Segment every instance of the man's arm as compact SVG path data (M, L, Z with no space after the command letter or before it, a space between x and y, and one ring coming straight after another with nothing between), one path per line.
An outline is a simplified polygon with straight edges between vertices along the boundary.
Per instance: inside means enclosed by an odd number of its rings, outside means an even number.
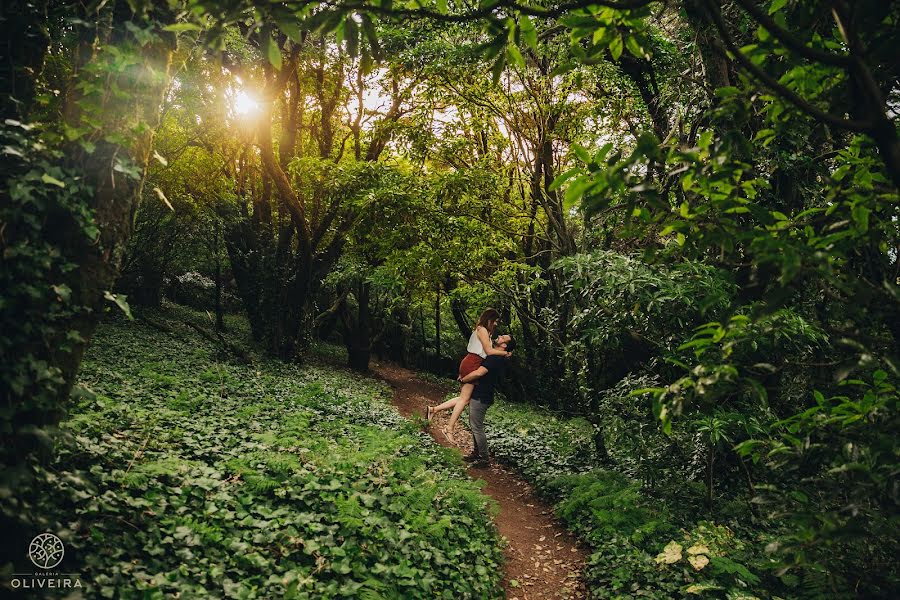
M460 381L463 383L470 383L482 377L488 373L488 368L482 366L463 377Z

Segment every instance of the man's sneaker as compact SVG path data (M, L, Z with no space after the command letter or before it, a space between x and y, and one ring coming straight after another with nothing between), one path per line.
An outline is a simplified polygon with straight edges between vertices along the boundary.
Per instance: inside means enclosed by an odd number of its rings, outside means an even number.
M484 460L478 455L473 453L474 454L469 454L463 457L463 460L467 463L472 463L480 460Z
M471 468L477 468L481 469L488 468L492 465L488 459L478 458L470 463Z

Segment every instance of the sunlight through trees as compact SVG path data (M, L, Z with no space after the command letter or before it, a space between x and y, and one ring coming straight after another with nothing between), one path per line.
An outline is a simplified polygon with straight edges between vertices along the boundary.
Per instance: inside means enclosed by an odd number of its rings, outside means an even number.
M519 341L492 428L497 456L534 486L591 552L582 578L591 598L894 598L898 591L897 387L900 338L900 65L900 3L875 0L634 0L550 1L347 0L298 2L113 0L93 3L12 0L0 9L7 36L0 75L2 93L0 223L0 428L3 432L3 573L19 573L22 551L37 533L60 533L71 565L96 579L88 597L154 597L175 594L221 597L495 597L503 575L453 575L446 558L473 551L484 569L497 569L500 550L488 520L473 521L478 540L441 542L447 523L427 516L445 492L422 482L425 454L385 465L392 486L426 485L425 497L403 487L415 510L395 512L377 474L378 449L397 454L417 436L390 418L371 427L343 414L324 429L348 465L318 465L338 486L304 466L308 422L349 375L316 362L337 359L364 379L374 359L453 378L476 317L487 306L501 311L501 330ZM257 522L246 540L217 511L257 520L235 504L264 497L266 510L291 514L307 501L291 478L304 478L331 533L295 522L321 549L302 550L299 532L269 540ZM340 554L340 543L379 527L401 539L404 523L426 549L397 561L371 555L379 537ZM294 401L271 374L284 373L307 391L270 437L248 438L238 422ZM264 470L253 459L257 442L278 455ZM453 483L453 497L474 507L482 496ZM293 557L293 574L274 575L272 557ZM229 481L236 496L215 500L212 480ZM175 495L205 489L209 509ZM127 524L122 532L107 526L111 514ZM182 487L191 468L207 474ZM198 437L173 442L163 430ZM227 446L233 458L209 458Z

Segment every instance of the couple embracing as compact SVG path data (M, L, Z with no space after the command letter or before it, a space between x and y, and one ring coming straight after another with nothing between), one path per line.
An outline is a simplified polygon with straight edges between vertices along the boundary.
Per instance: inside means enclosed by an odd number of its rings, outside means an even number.
M464 459L477 467L485 467L489 465L489 456L487 442L484 430L484 419L487 411L493 402L495 390L502 379L515 346L512 336L507 334L493 337L501 316L497 310L489 308L482 313L468 343L466 355L460 364L458 381L463 384L459 396L434 407L429 406L426 410L426 417L429 423L437 412L454 409L449 421L443 432L447 438L452 440L452 435L459 417L466 406L470 404L469 423L474 441L474 451Z

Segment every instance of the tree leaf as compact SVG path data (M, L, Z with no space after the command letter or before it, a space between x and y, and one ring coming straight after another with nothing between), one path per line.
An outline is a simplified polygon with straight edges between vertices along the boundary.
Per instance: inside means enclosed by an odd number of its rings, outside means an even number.
M621 34L618 34L612 41L609 46L609 49L612 56L613 60L617 61L620 58L624 48L624 43Z
M348 17L345 21L345 45L348 55L352 58L356 58L358 55L359 41L359 28L356 21L352 17Z
M378 39L375 27L369 16L365 14L361 14L361 24L363 32L372 50L372 57L377 61L381 59L382 51Z
M528 15L519 15L519 29L527 46L537 51L537 33L536 29Z
M293 41L298 42L302 42L302 34L299 22L295 16L288 11L276 10L272 15L279 29Z
M492 76L492 81L495 86L499 83L503 71L506 64L506 55L502 52L497 58L492 66L491 70Z
M588 165L591 161L591 157L587 150L578 143L573 144L571 149L579 160Z
M638 40L635 36L628 36L626 40L625 39L625 44L628 49L630 53L637 57L642 58L647 57L648 53L640 44Z
M768 10L768 14L771 15L780 10L787 4L787 0L773 0Z
M525 63L524 58L518 48L514 45L511 44L507 46L507 56L510 63L520 68L525 68Z
M558 189L564 183L570 178L579 174L583 171L580 167L574 167L569 169L556 177L548 188L548 191L554 191Z
M107 290L104 293L104 298L116 304L130 320L133 320L133 316L125 295L112 293Z
M264 52L272 66L277 70L281 70L282 66L282 62L281 49L272 37L269 36L265 38L264 46L265 44Z
M178 33L189 31L199 31L203 28L200 25L192 23L176 23L164 27L163 30L166 31Z

